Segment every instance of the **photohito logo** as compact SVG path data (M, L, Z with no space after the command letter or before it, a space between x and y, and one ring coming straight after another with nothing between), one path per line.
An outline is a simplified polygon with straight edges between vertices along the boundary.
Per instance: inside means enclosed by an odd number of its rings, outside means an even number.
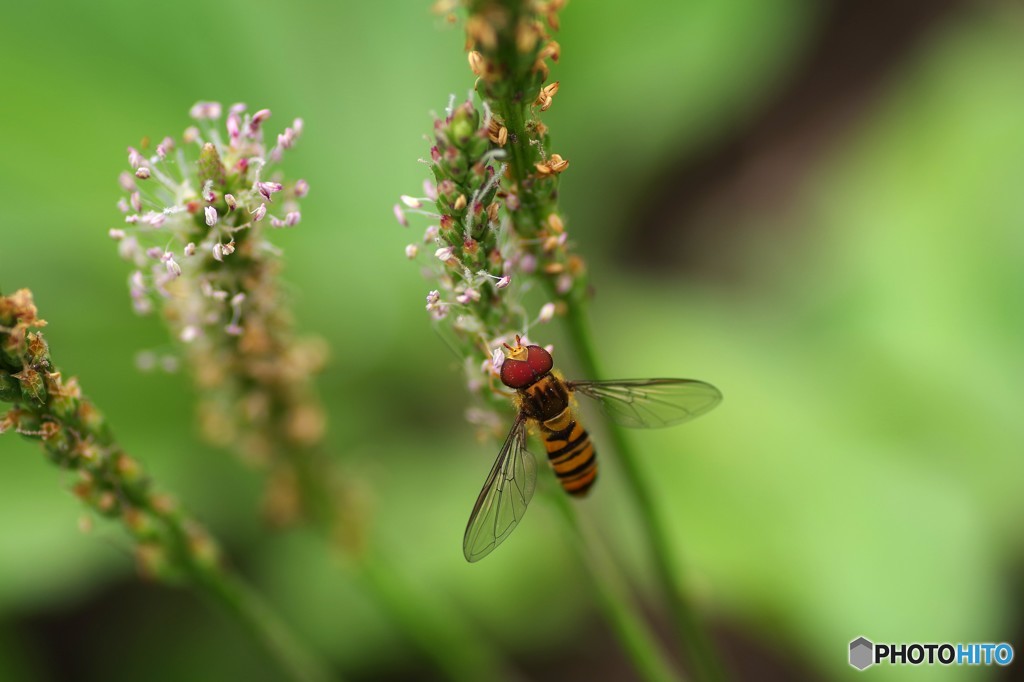
M877 663L888 663L892 665L994 665L1007 666L1013 661L1014 651L1009 643L900 643L876 644L861 635L849 643L849 664L859 670L863 670Z

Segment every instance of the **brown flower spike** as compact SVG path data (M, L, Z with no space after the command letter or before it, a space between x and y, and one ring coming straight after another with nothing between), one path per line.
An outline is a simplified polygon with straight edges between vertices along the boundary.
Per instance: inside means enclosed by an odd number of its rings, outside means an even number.
M83 394L75 377L65 380L52 362L48 345L39 329L46 324L38 315L30 290L22 289L8 296L0 296L0 400L14 405L0 420L0 432L12 431L40 443L52 463L78 474L71 490L85 505L101 516L119 520L136 542L136 560L143 575L164 580L176 580L195 573L219 571L219 552L216 544L199 524L182 513L170 498L155 491L139 464L120 447L101 413Z

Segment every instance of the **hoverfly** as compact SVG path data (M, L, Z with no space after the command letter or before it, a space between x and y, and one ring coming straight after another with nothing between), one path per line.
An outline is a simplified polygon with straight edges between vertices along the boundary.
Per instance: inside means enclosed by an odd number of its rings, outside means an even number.
M682 423L712 410L723 399L720 391L709 383L685 379L662 379L595 381L566 381L554 369L551 353L536 345L522 346L517 335L515 347L509 346L500 373L502 384L517 391L518 414L475 503L464 536L464 555L469 562L475 562L487 555L506 539L522 518L534 492L536 481L536 467L533 455L526 450L527 425L532 423L539 431L551 465L563 489L571 496L584 496L596 482L597 466L595 449L587 432L578 421L573 401L576 392L595 399L612 420L627 427L662 427Z

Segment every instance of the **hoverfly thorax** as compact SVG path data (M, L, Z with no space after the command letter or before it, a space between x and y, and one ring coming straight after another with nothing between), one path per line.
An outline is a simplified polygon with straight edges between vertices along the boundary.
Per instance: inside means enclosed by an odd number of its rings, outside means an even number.
M517 338L517 343L515 347L508 346L507 358L503 363L501 369L501 380L507 387L519 390L526 388L548 373L553 365L553 360L550 354L544 348L534 345L524 346L520 345Z

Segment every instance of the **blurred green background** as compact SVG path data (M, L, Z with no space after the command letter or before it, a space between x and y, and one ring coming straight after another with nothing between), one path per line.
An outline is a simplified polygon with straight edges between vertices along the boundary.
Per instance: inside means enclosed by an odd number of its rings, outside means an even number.
M743 679L854 679L846 645L860 634L876 641L1007 641L1023 645L1024 313L1024 11L1018 2L875 2L799 0L669 0L629 5L576 1L562 15L563 58L551 75L563 85L547 118L556 151L572 161L560 187L570 234L590 263L595 291L591 320L609 376L690 376L718 384L727 398L718 410L685 428L629 434L641 450L693 590L733 670ZM273 109L270 128L301 115L307 130L284 167L311 184L299 229L277 232L302 331L325 335L334 357L320 384L330 413L330 444L372 500L369 533L392 550L398 571L429 598L459 613L529 679L629 679L633 674L574 567L555 510L542 493L513 539L480 565L466 565L459 547L465 520L498 445L475 443L456 361L431 329L423 305L427 285L402 253L425 225L402 230L390 215L397 194L420 192L430 113L471 88L461 31L430 14L428 3L222 2L129 3L101 0L88 3L18 3L7 8L0 32L0 288L33 288L56 360L104 408L126 447L222 537L237 564L338 668L356 679L436 679L434 671L309 532L269 534L256 519L260 476L197 439L188 376L137 372L133 359L140 349L169 350L157 319L132 315L123 265L105 232L119 221L117 173L126 167L126 146L184 130L190 105L203 98ZM88 535L77 530L80 505L33 445L10 435L0 438L0 679L278 679L262 653L216 608L188 594L137 581L126 540L102 522ZM580 509L631 569L657 628L668 632L612 453L606 447L601 484ZM873 679L1015 679L1012 669L874 669ZM552 325L556 362L574 373ZM556 488L542 472L541 492Z

